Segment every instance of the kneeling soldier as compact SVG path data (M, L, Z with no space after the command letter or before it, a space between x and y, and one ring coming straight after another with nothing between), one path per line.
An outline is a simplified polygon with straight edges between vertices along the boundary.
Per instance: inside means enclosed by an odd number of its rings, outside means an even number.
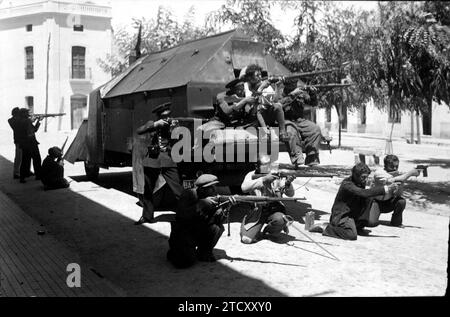
M288 234L287 218L285 215L285 207L283 203L277 201L255 206L253 212L245 216L241 225L241 242L248 244L256 242L266 237L274 237L278 235L284 230ZM261 154L258 158L256 170L248 173L245 178L241 186L243 192L259 196L280 197L284 194L289 197L293 197L295 193L292 183L294 176L290 176L284 180L280 180L277 176L270 173L270 156ZM267 224L263 230L261 230L265 223Z
M64 177L64 170L62 156L62 150L57 147L53 147L48 150L48 156L44 160L41 169L41 180L44 185L45 190L54 189L65 188L69 187L69 183L67 181Z
M216 198L217 194L215 184L219 183L216 176L209 174L204 174L199 177L195 183L196 188L184 190L179 200L176 215L176 221L171 223L171 232L169 240L169 250L167 254L168 259L176 268L186 268L191 266L197 261L214 262L216 260L213 254L213 249L224 231L223 224L226 218Z

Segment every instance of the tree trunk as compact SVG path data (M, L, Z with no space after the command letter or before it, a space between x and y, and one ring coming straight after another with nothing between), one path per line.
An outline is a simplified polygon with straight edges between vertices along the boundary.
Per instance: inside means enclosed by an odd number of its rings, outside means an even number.
M335 105L337 111L338 117L338 148L342 147L341 146L341 113L340 106Z
M416 110L416 119L417 135L417 144L421 144L421 132L420 125L419 114L419 110Z
M411 131L410 140L411 144L414 144L414 112L415 111L411 110Z

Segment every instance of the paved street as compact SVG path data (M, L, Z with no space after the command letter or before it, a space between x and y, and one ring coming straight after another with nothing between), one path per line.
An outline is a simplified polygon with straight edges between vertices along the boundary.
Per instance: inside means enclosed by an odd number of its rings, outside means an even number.
M295 221L295 225L283 241L262 241L254 245L244 245L239 242L239 228L242 215L238 210L232 213L231 235L224 234L214 250L219 262L213 264L201 263L187 270L176 270L166 261L167 241L173 216L171 211L157 213L157 223L136 227L132 222L139 218L141 211L131 190L130 168L103 170L97 183L87 181L81 163L72 164L66 163L66 176L73 180L69 189L44 192L41 183L31 179L24 185L12 179L13 144L11 131L0 131L0 199L1 295L6 296L273 296L443 296L447 287L447 264L449 225L449 195L450 147L445 145L409 145L403 140L394 140L394 151L401 159L400 170L406 170L419 163L433 163L439 165L429 169L429 178L418 177L406 190L408 205L405 214L405 229L387 226L389 215L382 215L383 224L373 229L369 237L359 237L357 241L343 241L304 231L304 214L314 209L317 221L327 221L340 179L299 179L295 181L296 195L308 197L307 202L287 206ZM321 154L322 164L348 169L354 164L354 152L349 150L334 150L332 154L326 151ZM38 132L37 137L43 159L49 146L63 144L67 133L50 133ZM385 140L343 135L343 146L347 149L360 145L385 148ZM81 267L82 289L70 289L66 287L67 263L78 263ZM340 260L335 259L307 238L312 238Z

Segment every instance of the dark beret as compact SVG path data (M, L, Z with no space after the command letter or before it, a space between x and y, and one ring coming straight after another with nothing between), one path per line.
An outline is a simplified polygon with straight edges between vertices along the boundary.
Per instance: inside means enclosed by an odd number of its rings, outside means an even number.
M199 176L195 182L195 186L200 187L208 187L213 185L219 183L218 179L215 175L209 174L204 174L200 176Z

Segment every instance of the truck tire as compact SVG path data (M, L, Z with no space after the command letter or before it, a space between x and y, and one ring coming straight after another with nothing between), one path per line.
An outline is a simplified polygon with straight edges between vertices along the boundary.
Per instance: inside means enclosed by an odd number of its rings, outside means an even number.
M98 179L99 171L99 166L96 164L85 161L84 164L86 175L89 181L90 180L94 180Z

